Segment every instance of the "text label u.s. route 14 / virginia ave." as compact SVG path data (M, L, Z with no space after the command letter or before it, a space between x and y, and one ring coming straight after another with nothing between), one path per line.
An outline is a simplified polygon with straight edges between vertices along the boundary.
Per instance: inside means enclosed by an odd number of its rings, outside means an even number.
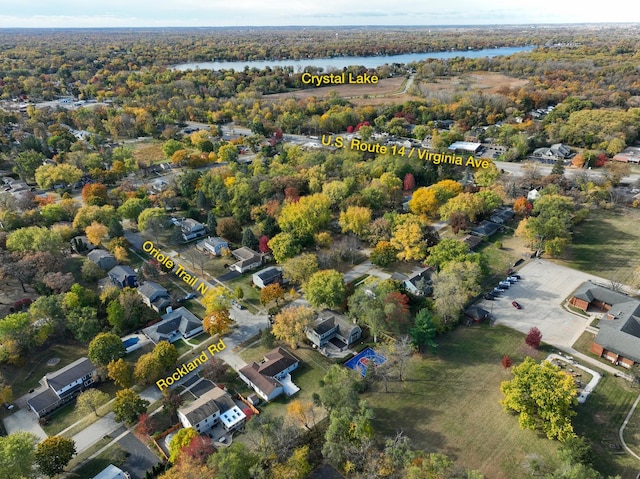
M477 159L471 156L466 159L459 155L455 155L448 152L433 152L426 149L413 147L408 147L393 145L389 147L375 143L366 143L359 139L353 138L346 145L344 139L337 135L334 140L333 135L322 135L321 143L325 146L332 146L336 148L345 148L356 151L403 156L410 158L415 157L421 160L433 162L435 164L451 164L461 166L469 166L475 168L489 168L493 161L485 159Z
M145 241L142 246L142 250L147 253L153 258L166 268L171 271L188 285L193 288L197 283L199 278L186 270L186 268L180 264L173 261L169 255L162 253L159 249L155 247L154 243L150 241ZM207 292L209 288L204 281L201 278L196 290L203 295Z

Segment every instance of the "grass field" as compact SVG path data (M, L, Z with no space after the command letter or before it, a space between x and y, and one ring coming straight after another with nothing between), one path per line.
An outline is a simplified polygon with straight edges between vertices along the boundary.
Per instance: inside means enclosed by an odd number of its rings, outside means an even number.
M634 270L640 265L640 258L638 254L640 242L640 212L629 209L624 209L616 212L608 211L593 211L587 220L574 228L573 242L566 253L564 263L573 268L625 284L629 284Z
M508 354L515 364L522 361L527 350L521 334L506 328L505 327L460 328L441 338L438 356L414 362L405 382L392 384L386 394L381 387L364 395L375 411L374 428L383 436L393 436L401 430L412 440L415 447L426 451L445 453L462 466L479 470L489 478L509 478L524 477L531 458L555 468L558 464L556 453L557 443L541 437L535 432L520 430L515 417L504 412L499 402L502 396L499 390L500 382L511 378L511 373L501 368L502 355ZM539 359L546 355L541 352L535 352Z
M122 466L126 460L126 452L122 447L117 444L114 444L101 453L96 457L90 460L74 471L69 475L80 478L90 478L95 476L111 464L118 466Z
M625 429L624 434L624 438L626 442L628 447L632 449L636 454L640 455L640 404L636 408L633 415L630 420ZM637 399L637 394L640 394L640 390L636 388L635 391Z

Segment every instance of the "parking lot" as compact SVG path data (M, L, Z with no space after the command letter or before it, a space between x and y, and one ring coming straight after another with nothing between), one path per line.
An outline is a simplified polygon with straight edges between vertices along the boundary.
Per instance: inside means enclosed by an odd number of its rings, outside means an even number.
M561 307L561 303L586 280L591 279L606 284L606 280L575 270L554 264L545 260L534 259L518 271L522 278L493 301L483 300L479 303L483 308L490 312L495 319L495 324L501 324L522 332L526 334L530 328L536 326L541 332L545 343L561 347L571 347L590 322L590 319L570 312ZM512 301L517 301L523 308L519 310L512 305Z

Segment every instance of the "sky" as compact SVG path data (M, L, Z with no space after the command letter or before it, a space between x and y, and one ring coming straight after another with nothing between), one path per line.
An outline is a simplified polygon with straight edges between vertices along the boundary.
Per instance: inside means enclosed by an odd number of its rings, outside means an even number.
M604 2L580 0L364 0L180 0L3 0L0 12L0 28L22 27L27 28L134 27L202 27L314 25L329 26L352 25L463 25L508 24L630 22L640 22L640 3L627 0L608 0Z

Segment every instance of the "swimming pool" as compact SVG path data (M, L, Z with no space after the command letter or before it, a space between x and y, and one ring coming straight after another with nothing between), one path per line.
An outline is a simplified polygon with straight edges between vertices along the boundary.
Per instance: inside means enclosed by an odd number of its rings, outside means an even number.
M125 350L136 344L140 341L140 338L136 337L131 337L123 341L123 345L125 349Z

